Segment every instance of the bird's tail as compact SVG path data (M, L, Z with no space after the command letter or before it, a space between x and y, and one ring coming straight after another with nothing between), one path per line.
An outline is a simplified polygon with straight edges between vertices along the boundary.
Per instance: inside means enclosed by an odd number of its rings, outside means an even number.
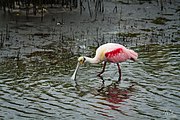
M130 60L137 61L138 55L139 54L132 50L129 50L130 56Z

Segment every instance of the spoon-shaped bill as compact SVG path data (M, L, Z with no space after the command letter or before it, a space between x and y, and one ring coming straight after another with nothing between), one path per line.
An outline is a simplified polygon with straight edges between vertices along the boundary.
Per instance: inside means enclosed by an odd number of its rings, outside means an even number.
M75 70L71 78L72 80L76 80L76 76L79 66L79 62L78 62Z

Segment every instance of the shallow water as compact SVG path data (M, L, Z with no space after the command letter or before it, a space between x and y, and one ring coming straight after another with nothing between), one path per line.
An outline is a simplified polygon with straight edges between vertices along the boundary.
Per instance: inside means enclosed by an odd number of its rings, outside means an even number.
M86 64L80 67L77 77L77 83L76 83L70 79L76 65L76 57L72 57L71 54L67 54L67 51L50 53L46 52L33 54L27 58L18 60L10 59L6 59L0 63L0 118L3 119L76 119L92 119L96 120L103 119L126 119L130 120L159 119L178 119L180 116L179 110L180 102L179 76L180 72L179 68L180 64L180 45L157 45L149 44L151 45L140 46L132 48L139 53L139 63L125 62L121 64L123 81L119 84L115 84L118 78L117 68L116 65L108 64L106 71L103 75L103 79L96 76L97 72L101 70L101 65L92 65ZM103 85L102 79L105 81ZM90 49L89 52L93 52Z

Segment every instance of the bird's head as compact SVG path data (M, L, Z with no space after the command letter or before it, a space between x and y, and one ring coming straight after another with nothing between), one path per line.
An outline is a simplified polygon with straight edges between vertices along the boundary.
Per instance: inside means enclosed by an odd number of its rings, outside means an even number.
M86 60L87 59L83 56L82 56L78 58L78 62L75 70L71 78L71 79L75 80L76 79L76 75L79 67L81 65L79 64L84 64L84 63Z
M87 59L83 56L82 56L78 58L78 62L81 64L85 64L84 63L86 60Z

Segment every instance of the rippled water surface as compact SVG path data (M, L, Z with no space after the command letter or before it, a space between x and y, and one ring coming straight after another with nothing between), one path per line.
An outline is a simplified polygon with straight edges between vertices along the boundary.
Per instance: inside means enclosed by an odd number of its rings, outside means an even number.
M116 84L118 77L117 69L116 65L108 64L106 71L103 75L103 78L96 77L97 72L101 70L101 65L94 65L86 64L80 67L77 77L77 84L73 81L70 78L76 66L76 57L68 57L66 60L67 52L65 51L57 54L49 52L43 53L35 53L25 59L19 60L9 59L5 60L0 63L0 119L58 119L92 119L96 120L113 119L131 120L158 119L178 119L180 116L180 95L179 80L180 68L179 70L180 62L180 45L147 45L145 46L140 46L132 48L139 53L139 63L127 62L122 63L121 65L123 77L121 84ZM102 82L102 78L105 81L103 86Z

